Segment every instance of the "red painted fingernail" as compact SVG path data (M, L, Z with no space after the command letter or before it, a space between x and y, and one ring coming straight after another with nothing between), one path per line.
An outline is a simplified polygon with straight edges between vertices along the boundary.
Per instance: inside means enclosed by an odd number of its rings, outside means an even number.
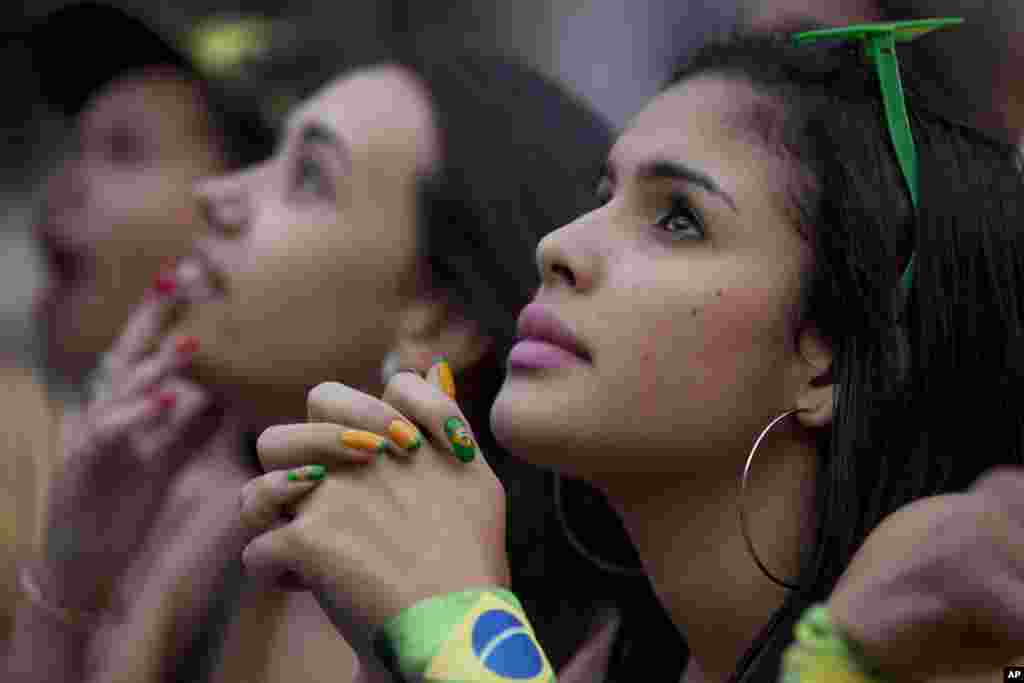
M177 283L172 272L162 271L156 278L154 285L154 289L159 293L163 295L170 295L174 293L177 287Z
M190 355L196 353L199 348L199 339L193 336L186 336L178 340L176 344L176 349L178 353L185 355Z
M176 404L177 396L174 392L168 391L160 392L156 399L159 409L162 411L171 410Z

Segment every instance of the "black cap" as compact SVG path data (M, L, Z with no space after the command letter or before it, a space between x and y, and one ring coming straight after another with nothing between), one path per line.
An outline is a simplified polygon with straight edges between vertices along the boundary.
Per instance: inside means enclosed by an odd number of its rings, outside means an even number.
M97 91L120 76L149 67L168 66L176 69L199 85L220 135L228 161L233 166L244 166L267 158L274 146L274 123L265 116L264 101L269 93L246 85L241 71L223 70L214 62L204 68L190 57L188 40L196 37L183 31L166 30L166 35L157 27L112 5L85 1L66 5L48 14L30 28L26 39L43 99L66 116L77 116ZM245 55L235 54L233 58L236 63ZM230 83L232 73L240 83Z
M27 41L43 98L64 114L73 116L81 111L90 97L106 84L125 73L153 66L170 66L200 81L204 80L195 65L178 49L147 23L113 6L92 2L81 2L62 7L46 16L31 28Z

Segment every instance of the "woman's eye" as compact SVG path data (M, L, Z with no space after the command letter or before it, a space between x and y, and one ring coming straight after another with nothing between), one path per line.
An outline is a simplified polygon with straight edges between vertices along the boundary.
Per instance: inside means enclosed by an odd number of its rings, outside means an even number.
M667 233L670 238L683 240L694 239L703 239L705 235L703 223L699 216L683 198L674 198L672 208L658 219L655 224L660 231Z
M114 131L105 138L105 149L107 158L115 164L134 165L144 162L147 157L147 150L145 141L139 135L125 131Z
M321 165L311 157L303 157L298 160L294 182L295 189L301 192L321 196L329 196L330 185Z

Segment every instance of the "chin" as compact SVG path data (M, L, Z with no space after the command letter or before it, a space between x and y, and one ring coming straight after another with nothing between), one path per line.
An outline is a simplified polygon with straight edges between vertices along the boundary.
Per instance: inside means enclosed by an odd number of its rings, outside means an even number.
M564 427L568 422L557 417L558 412L535 400L528 401L503 388L493 404L490 415L490 423L493 434L500 445L517 458L538 466L564 471L571 467L573 450Z
M306 421L306 395L309 388L304 385L287 386L277 377L261 376L244 364L236 366L230 358L213 356L210 349L205 355L201 349L193 363L188 377L201 385L230 410L243 417L250 428L264 428L270 425Z

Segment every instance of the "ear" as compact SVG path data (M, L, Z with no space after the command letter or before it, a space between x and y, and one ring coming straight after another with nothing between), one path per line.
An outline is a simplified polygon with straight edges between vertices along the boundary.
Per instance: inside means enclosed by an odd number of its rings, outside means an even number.
M424 294L413 297L399 314L399 323L393 350L397 353L400 367L413 368L425 372L439 355L446 357L454 372L464 371L477 365L491 347L492 340L481 333L477 324L463 317L442 296Z
M815 328L809 327L800 333L798 344L798 353L803 361L803 368L800 386L795 407L801 410L795 416L804 427L823 427L832 423L834 407L834 384L832 370L832 350Z

